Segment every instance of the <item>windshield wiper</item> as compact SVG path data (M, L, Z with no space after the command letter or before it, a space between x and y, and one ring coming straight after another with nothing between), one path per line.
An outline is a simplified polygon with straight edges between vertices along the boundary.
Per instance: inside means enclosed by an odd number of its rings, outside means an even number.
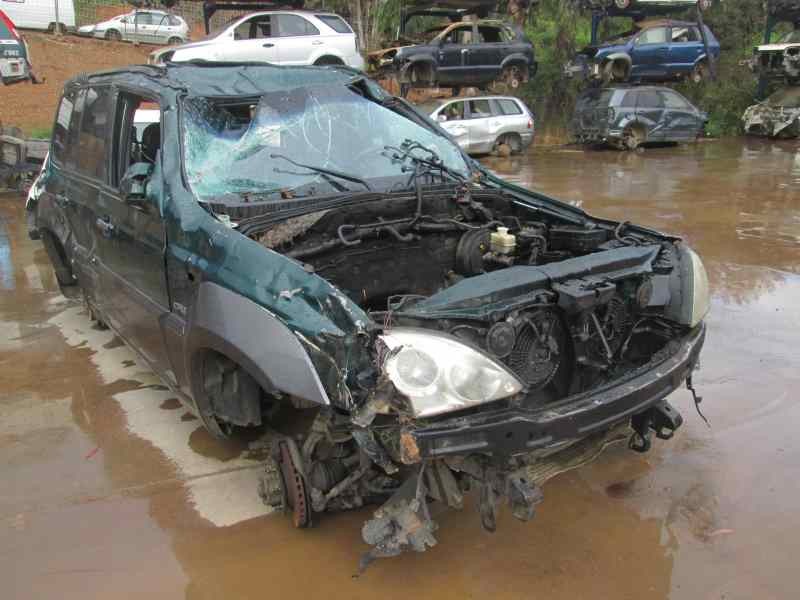
M285 155L281 154L270 154L270 158L275 159L282 159L298 167L307 169L307 170L341 179L362 185L368 190L371 191L372 189L368 183L362 179L352 175L334 170L316 166L304 164L297 162Z
M415 168L409 183L423 175L437 171L461 184L467 184L468 180L463 174L445 165L439 155L434 151L413 140L405 139L399 148L392 146L384 146L384 150L392 153L385 155L392 160L402 162L408 160L414 164ZM423 157L413 153L415 150L427 153L428 157ZM428 169L422 170L423 165Z

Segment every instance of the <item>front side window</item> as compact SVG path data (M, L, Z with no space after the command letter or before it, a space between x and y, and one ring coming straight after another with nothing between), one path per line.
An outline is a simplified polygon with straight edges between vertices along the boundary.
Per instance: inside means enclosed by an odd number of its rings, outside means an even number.
M466 176L470 170L458 147L440 133L363 96L355 90L343 85L313 84L305 86L267 93L256 99L247 99L238 104L199 97L184 99L181 113L185 171L190 185L198 199L207 200L233 195L292 198L365 189L363 185L298 166L302 164L334 171L367 181L373 190L386 190L408 185L408 163L387 157L386 146L397 146L409 140L436 154L447 167ZM426 156L426 150L416 149L420 156Z
M254 17L245 21L236 27L234 34L234 39L238 40L261 39L273 37L272 18L268 15L264 15Z
M478 25L478 43L498 43L508 41L503 34L503 30L499 27L482 25Z
M665 107L670 109L689 110L690 108L689 103L676 93L662 91L660 93Z
M440 114L442 114L446 116L447 121L460 120L464 120L464 113L465 103L461 101L451 103L443 108Z
M278 15L278 28L280 37L285 37L309 35L319 35L320 33L316 27L308 21L299 15Z
M444 36L444 44L453 44L464 45L472 43L473 38L472 25L464 25L452 29Z
M667 28L663 27L656 27L644 31L637 39L637 45L658 44L662 44L667 42Z

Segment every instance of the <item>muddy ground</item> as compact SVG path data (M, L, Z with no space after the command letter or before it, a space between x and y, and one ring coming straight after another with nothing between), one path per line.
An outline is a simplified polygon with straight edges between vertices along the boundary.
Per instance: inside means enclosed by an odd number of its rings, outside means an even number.
M352 578L364 547L358 532L369 510L321 517L313 530L294 530L286 516L268 515L256 496L257 459L242 445L213 442L194 419L111 332L94 330L81 306L60 296L41 244L26 239L22 197L0 195L0 494L0 597L11 599L72 598L224 599L290 597L373 598L719 599L796 599L797 540L800 535L800 406L795 398L800 380L800 161L797 145L730 141L631 154L564 151L539 152L517 159L488 159L485 164L505 177L566 199L598 215L638 222L685 236L705 259L714 293L708 339L696 381L711 429L695 414L688 391L678 391L670 399L687 421L671 442L657 442L651 454L637 455L620 446L607 450L596 462L548 482L535 520L521 525L503 510L496 535L483 532L473 503L460 512L433 509L440 526L438 546L427 552L377 562L359 579Z
M56 107L65 82L78 74L129 65L146 63L148 54L157 47L150 45L135 46L130 43L104 41L70 35L58 36L40 32L24 31L36 75L46 81L38 86L28 82L7 86L0 86L0 121L3 125L20 127L26 135L40 134L50 129L53 123Z

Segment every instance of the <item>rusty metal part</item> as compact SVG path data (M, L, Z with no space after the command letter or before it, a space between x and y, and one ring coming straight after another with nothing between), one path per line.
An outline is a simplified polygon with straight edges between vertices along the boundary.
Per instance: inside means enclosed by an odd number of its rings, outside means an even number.
M278 511L284 511L286 507L286 492L278 463L272 457L268 457L264 463L263 469L258 486L258 493L264 504Z
M452 508L460 509L463 508L463 493L452 471L443 460L437 460L430 463L425 470L425 484L429 494L433 499L445 503Z
M306 486L304 477L301 472L302 466L298 464L299 460L299 454L293 441L287 437L276 443L275 459L279 467L282 481L284 487L287 506L292 509L292 518L294 526L298 528L305 528L311 526L311 512L310 501Z
M395 556L408 549L420 552L434 546L437 542L433 534L437 527L436 523L431 520L426 503L426 489L420 471L408 478L388 501L374 512L374 518L366 522L362 529L362 536L365 542L374 547L360 560L359 573L363 572L376 558Z
M400 435L400 454L401 462L408 465L417 463L421 460L419 448L412 433L408 430L403 430Z

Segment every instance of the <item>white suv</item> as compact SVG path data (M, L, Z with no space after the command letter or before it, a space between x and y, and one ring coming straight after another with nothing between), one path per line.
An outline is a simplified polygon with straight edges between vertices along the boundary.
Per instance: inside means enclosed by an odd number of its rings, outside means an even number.
M199 42L159 50L151 54L148 63L155 64L198 60L217 61L260 61L283 65L344 65L363 70L364 60L360 53L357 37L350 26L338 14L301 11L267 11L249 14L236 19L218 32Z

